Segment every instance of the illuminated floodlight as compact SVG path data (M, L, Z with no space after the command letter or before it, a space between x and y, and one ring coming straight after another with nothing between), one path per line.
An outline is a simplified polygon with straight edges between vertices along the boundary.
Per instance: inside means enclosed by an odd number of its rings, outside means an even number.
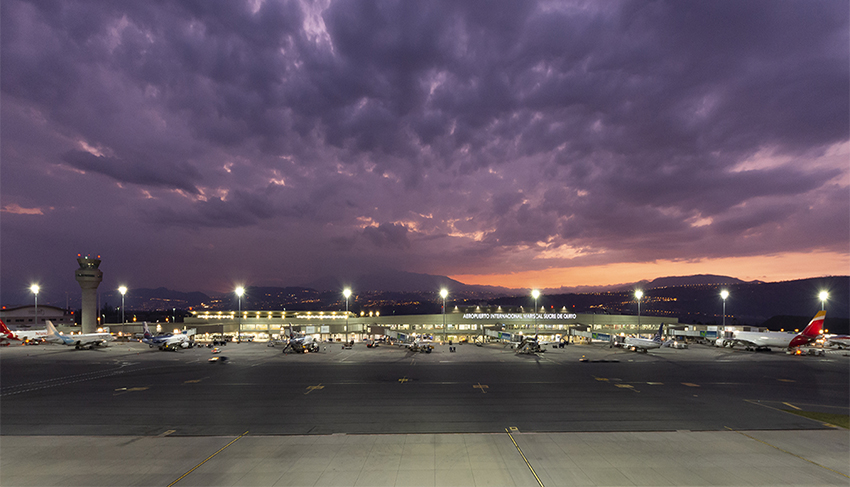
M127 287L122 285L118 289L122 297L121 312L122 324L125 323L124 299L127 291Z
M637 332L637 336L640 337L641 323L641 316L640 309L641 299L643 296L643 291L641 290L636 290L634 294L637 300L638 320Z
M825 302L828 298L830 294L826 291L821 291L819 294L819 299L821 300L822 304L822 310L824 310Z
M444 288L440 290L440 295L443 301L442 305L443 337L443 341L446 341L447 337L446 314L446 299L448 295L448 290Z

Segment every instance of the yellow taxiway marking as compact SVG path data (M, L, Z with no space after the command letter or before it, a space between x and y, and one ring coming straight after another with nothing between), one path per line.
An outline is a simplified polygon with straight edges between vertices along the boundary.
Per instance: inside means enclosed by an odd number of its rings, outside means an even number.
M778 381L785 382L793 383L797 381L789 379L788 379L777 379Z
M248 430L241 435L228 443L223 447L208 457L200 463L187 472L177 479L170 483L167 487L171 487L177 483L188 475L222 451L243 437L248 434Z
M795 406L787 402L783 402L782 404L786 405L792 408L797 410L801 410L801 408Z
M616 387L621 388L634 388L634 386L627 384L614 384Z
M530 470L532 474L537 481L540 487L544 487L544 485L523 453L521 449L514 439L511 433L511 430L517 431L515 427L511 427L510 431L507 427L505 431L506 431L510 438L512 442Z
M165 437L177 431L173 429L172 429L164 432L159 435L161 437Z
M401 383L403 383L411 380L409 379L406 376L397 380Z
M308 391L304 393L305 395L308 394L313 391L318 389L322 389L325 387L320 383L319 385L311 386L309 386L307 387Z
M645 384L652 385L663 385L663 383L661 382L648 382Z
M477 385L473 385L473 388L479 388L483 394L487 392L484 390L488 388L488 385L481 385L479 382Z
M681 384L690 387L701 387L697 384L684 382Z
M759 442L783 452L791 455L810 463L830 471L838 474L846 478L850 478L850 476L832 469L801 456L788 451L744 433L725 426L725 428L729 430Z
M184 381L184 384L194 383L198 383L202 381L204 379L193 379L195 380L190 380Z

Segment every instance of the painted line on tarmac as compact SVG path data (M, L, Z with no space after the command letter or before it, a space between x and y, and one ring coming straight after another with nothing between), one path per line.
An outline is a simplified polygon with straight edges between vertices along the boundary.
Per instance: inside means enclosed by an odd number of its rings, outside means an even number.
M248 430L238 437L234 439L217 451L208 457L190 470L177 479L170 483L167 487L171 487L187 476L195 470L211 459L219 453L243 437L248 434Z
M534 477L537 481L540 487L544 487L544 485L523 453L521 449L514 439L511 433L511 430L518 431L518 429L514 427L509 428L511 429L506 428L505 430L514 445L531 472Z
M726 429L742 435L771 447L788 454L820 467L840 475L846 478L850 479L850 476L832 469L813 461L801 456L788 451L764 441L742 432L733 429L725 426Z

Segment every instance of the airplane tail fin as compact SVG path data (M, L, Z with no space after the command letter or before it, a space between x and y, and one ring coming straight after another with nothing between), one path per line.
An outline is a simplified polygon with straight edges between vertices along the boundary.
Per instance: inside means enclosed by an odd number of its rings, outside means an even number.
M825 311L821 310L815 316L803 330L800 335L811 338L816 337L823 334L823 326L825 319Z
M50 320L45 320L46 329L48 335L58 336L60 335L58 331Z
M788 346L789 349L798 346L807 344L823 333L823 326L825 318L825 311L822 310L818 312L805 328L800 333L793 337Z
M144 332L143 337L147 339L152 338L152 335L148 327L147 321L143 323L143 328Z
M9 330L5 323L1 320L0 321L0 332L8 338L11 339L16 338L14 333Z
M663 326L664 326L663 322L660 326L658 331L653 338L653 342L661 343L661 339L663 331Z

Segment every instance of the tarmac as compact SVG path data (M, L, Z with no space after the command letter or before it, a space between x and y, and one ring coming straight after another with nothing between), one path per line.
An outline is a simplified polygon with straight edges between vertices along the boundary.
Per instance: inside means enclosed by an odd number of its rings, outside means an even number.
M790 408L846 415L850 409L847 357L842 353L820 357L797 357L701 347L636 354L597 346L575 346L547 352L544 357L517 356L502 347L459 346L456 354L439 344L433 354L410 354L396 348L367 349L358 343L351 351L328 345L320 354L288 355L259 343L224 346L228 364L208 364L209 348L164 353L133 342L91 351L44 347L8 347L0 352L0 486L593 486L672 485L741 486L766 485L850 485L850 431L787 412Z
M566 433L438 434L372 435L250 436L224 437L32 436L2 437L0 464L2 485L7 486L479 486L840 486L850 485L847 430L822 430L814 431L763 431ZM85 462L78 460L83 453L94 460Z

